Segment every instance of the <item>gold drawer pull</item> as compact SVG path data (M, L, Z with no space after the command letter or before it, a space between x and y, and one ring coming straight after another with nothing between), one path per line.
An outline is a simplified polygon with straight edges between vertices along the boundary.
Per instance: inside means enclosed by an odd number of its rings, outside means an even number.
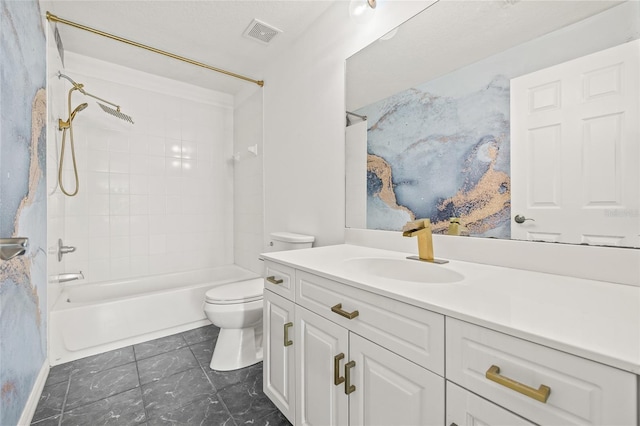
M351 380L350 369L354 367L356 365L355 361L351 361L345 364L345 394L349 395L349 394L354 392L356 390L356 386L351 384Z
M266 278L267 281L271 283L276 285L281 284L285 281L282 279L276 279L275 276L270 276Z
M334 357L334 384L337 386L344 382L346 377L340 376L340 361L345 357L344 353L340 353Z
M541 402L546 403L551 391L549 387L545 385L541 385L537 390L533 388L506 377L499 374L501 369L498 366L492 365L485 374L486 378L497 383L531 398Z
M290 340L289 339L289 333L288 335L289 328L293 326L293 323L291 322L287 322L289 323L284 324L284 345L285 347L290 346L294 343Z
M342 304L340 303L336 305L332 307L331 306L331 311L340 315L350 320L356 318L359 314L358 310L354 310L353 312L347 312L343 310L342 309Z

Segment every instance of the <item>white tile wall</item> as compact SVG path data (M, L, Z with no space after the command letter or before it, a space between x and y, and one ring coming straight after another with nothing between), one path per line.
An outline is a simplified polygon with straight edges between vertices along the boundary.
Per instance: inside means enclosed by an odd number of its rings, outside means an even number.
M235 263L262 275L262 263L258 259L258 255L265 250L263 244L264 217L263 212L263 184L262 153L263 149L262 90L258 90L240 105L236 107L234 118L235 139L234 144L234 152L239 154L240 160L235 162L234 173L235 190L234 195L234 207L235 213L234 230L235 240L234 249ZM258 145L258 157L247 151L248 146Z
M212 92L209 101L206 90L185 87L184 83L179 83L68 53L66 74L85 85L85 89L91 93L120 104L122 113L131 115L135 124L130 124L104 113L92 99L74 93L72 103L88 102L90 107L79 113L74 120L74 136L81 188L77 197L64 197L65 244L77 246L77 251L67 256L65 268L69 271L83 270L87 282L93 282L211 267L233 263L233 165L230 160L233 152L233 110L230 102L219 102L228 96ZM70 159L65 165L67 186L74 187Z

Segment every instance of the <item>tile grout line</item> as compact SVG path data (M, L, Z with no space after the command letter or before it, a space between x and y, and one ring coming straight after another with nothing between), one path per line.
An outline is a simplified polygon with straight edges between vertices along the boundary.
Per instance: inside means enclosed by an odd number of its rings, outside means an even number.
M194 351L191 346L192 345L188 345L188 347L198 364L198 365L208 381L210 383L214 390L217 395L219 391L207 373L207 372L204 368L201 363L196 356Z
M144 395L144 391L143 391L139 369L138 364L138 358L135 349L134 345L132 345L132 349L134 356L134 360L136 368L136 373L137 373L140 392L145 419L145 423L148 423L151 419L147 411Z
M92 401L86 402L76 406L69 410L70 411L96 403L105 399L113 397L132 390L140 387L140 385L131 388L122 390L99 399ZM117 365L106 369L93 372L89 373L89 375L94 375L98 374L117 368L127 365L135 363L135 361L131 361L124 364ZM66 404L68 399L68 393L70 389L70 385L71 375L69 379L69 384L67 390L67 395L65 395L64 408L66 408ZM136 367L137 370L137 364Z
M185 344L186 345L166 351L160 353L155 355L150 356L141 360L147 359L183 349L187 348L196 361L197 367L195 366L182 371L175 372L170 375L163 378L163 380L175 375L199 368L204 373L205 377L212 387L215 393L217 394L217 390L215 386L211 381L207 374L203 371L200 363L191 348L191 345L187 342L182 333L179 334ZM147 411L146 406L143 394L143 404L145 412L146 422L152 420ZM136 367L138 374L139 383L141 383L141 379L138 367L138 362L136 354L134 348L134 357L136 360ZM193 404L196 400L193 400L182 406L175 408L178 410ZM142 388L142 384L139 386ZM150 382L150 384L155 382Z
M67 380L67 387L63 401L63 402L60 413L60 417L58 421L58 426L61 426L64 415L64 411L66 406L67 401L70 388L71 378L73 374L73 370L72 373L71 371Z
M228 414L229 418L233 423L233 425L237 426L237 422L231 413L227 405L222 398L219 393L222 389L218 389L216 385L213 382L209 375L200 361L196 356L191 344L187 344L191 352L196 359L201 370L209 382L212 386L215 392L216 399L222 404ZM216 338L211 340L211 345L214 346L214 340L217 340L217 335ZM196 345L201 343L205 343L206 342L201 342L195 343L192 345Z

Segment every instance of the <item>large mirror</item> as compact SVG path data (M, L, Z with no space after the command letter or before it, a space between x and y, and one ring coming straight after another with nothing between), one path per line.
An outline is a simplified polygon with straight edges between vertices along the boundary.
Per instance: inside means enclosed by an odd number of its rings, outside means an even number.
M457 1L441 0L346 60L346 227L399 231L408 220L430 217L435 233L623 247L640 247L640 1Z

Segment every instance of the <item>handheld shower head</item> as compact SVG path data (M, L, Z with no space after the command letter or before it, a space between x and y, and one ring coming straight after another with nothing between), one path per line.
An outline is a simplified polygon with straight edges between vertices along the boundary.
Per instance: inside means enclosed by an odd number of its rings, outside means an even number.
M61 130L69 128L71 124L77 113L83 110L88 107L88 103L82 103L77 106L71 113L68 120L66 121L59 119L59 129Z
M77 113L83 110L88 107L88 103L82 103L75 108L71 114L70 117L69 121L72 121Z

